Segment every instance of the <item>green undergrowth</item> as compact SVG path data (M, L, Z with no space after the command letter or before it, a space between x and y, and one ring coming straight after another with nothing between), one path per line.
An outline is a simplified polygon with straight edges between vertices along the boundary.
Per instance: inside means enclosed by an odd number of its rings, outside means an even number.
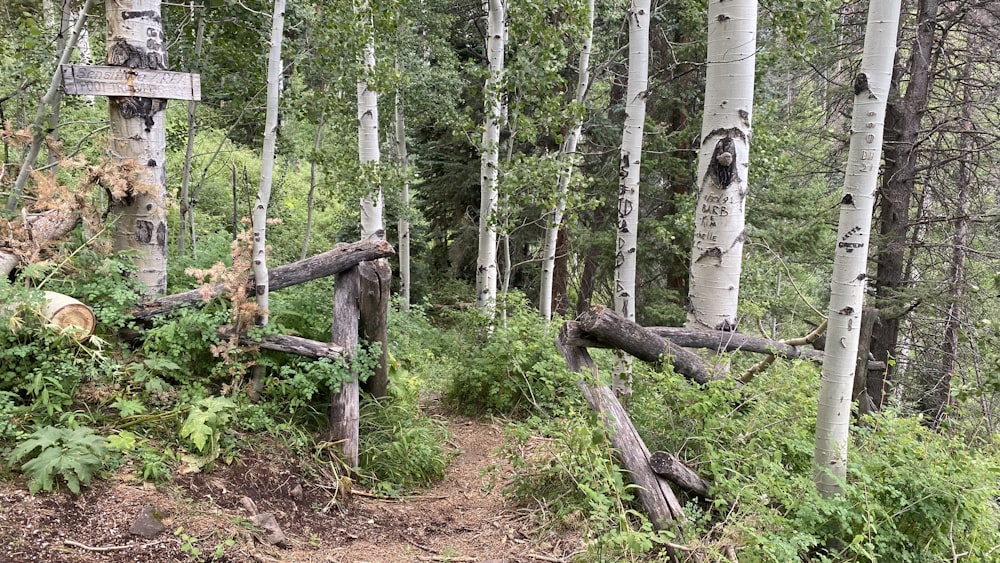
M89 247L79 247L56 259L21 272L15 284L0 281L0 447L0 476L25 478L32 492L78 491L126 464L139 479L162 483L178 472L209 471L238 459L245 451L271 447L275 443L298 458L308 473L323 478L310 464L329 464L336 450L324 441L330 395L353 371L363 380L373 371L378 349L363 349L349 366L343 361L315 360L236 347L218 335L216 328L233 322L229 303L220 299L161 318L149 326L137 326L128 311L140 298L127 261L108 257ZM390 396L378 400L362 397L361 465L356 471L378 494L399 495L442 479L449 456L445 424L424 412L418 401L424 383L393 357ZM286 289L272 301L272 324L249 334L296 334L319 340L328 339L332 307L332 289L329 280ZM96 333L89 340L45 323L43 312L44 297L38 286L78 297L94 309L99 321ZM202 260L177 261L169 276L182 287L197 286L175 268L207 268L228 250L228 239L207 237ZM258 402L250 401L246 392L251 366L264 365L267 374Z

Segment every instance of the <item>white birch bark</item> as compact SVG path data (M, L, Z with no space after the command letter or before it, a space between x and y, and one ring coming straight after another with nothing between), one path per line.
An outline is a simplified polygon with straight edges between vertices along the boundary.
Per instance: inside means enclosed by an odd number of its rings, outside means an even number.
M560 147L559 159L564 164L558 178L558 197L551 222L546 228L543 252L542 276L539 307L542 316L547 322L552 318L553 282L558 234L566 208L566 200L570 183L576 162L576 150L582 129L583 115L582 110L572 128ZM594 12L594 0L587 0L588 24L580 54L578 69L579 74L575 96L576 103L582 108L589 85L589 62L593 38Z
M367 2L356 8L357 16L361 18L366 37L362 60L363 76L357 83L358 115L358 137L359 157L364 173L376 181L370 187L371 192L361 197L361 239L384 239L385 235L383 213L384 205L381 186L377 179L377 167L380 161L378 99L378 93L369 86L368 81L374 72L375 62L374 27L371 18L370 8Z
M409 310L410 300L410 225L408 220L410 207L409 184L409 163L407 147L404 108L404 96L401 88L396 90L395 107L395 146L401 174L403 178L401 196L401 212L398 222L398 240L401 310L405 311ZM402 71L402 64L397 60L397 70Z
M126 196L112 198L110 214L114 218L114 248L118 251L130 251L134 253L138 280L153 294L166 293L167 242L165 157L166 153L166 100L142 98L110 98L109 103L112 157L117 160L134 162L141 170L139 180L129 187ZM161 27L161 0L106 0L107 36L108 47L107 62L111 65L162 70L168 68L165 38Z
M707 67L704 112L697 175L699 186L689 284L689 301L686 327L713 330L736 330L745 218L745 200L747 194L756 43L757 0L732 0L727 2L709 1Z
M41 100L32 125L32 140L20 169L13 188L6 204L5 211L8 216L14 213L20 203L20 199L45 137L44 121L49 113L59 101L60 97L61 72L59 65L67 63L85 25L87 15L96 0L87 0L81 10L80 15L72 31L61 52L58 64L55 69L51 78L48 89Z
M815 441L815 483L821 495L828 497L840 494L847 471L847 457L853 381L864 296L867 280L867 262L873 206L881 154L886 106L895 51L900 5L900 0L878 0L870 2L862 63L855 85L855 95L848 159L832 277L825 357L822 371Z
M483 308L492 308L496 302L498 269L497 264L497 233L493 222L498 202L498 170L500 127L503 114L503 102L502 98L506 29L506 14L504 0L488 0L486 5L487 21L487 56L489 64L489 73L485 86L485 123L481 151L481 196L476 283L477 305Z
M252 265L256 286L256 301L259 309L257 322L262 326L267 324L269 315L268 270L266 259L266 222L273 177L281 81L283 77L281 59L285 4L285 0L275 0L274 4L268 61L264 139L262 151L262 162L259 189L251 215L253 232Z
M635 320L635 306L640 170L648 81L650 0L632 0L627 13L629 32L629 55L625 118L620 156L619 174L620 180L618 197L614 300L615 311L625 319ZM630 394L631 357L616 349L612 387L616 395L623 396Z

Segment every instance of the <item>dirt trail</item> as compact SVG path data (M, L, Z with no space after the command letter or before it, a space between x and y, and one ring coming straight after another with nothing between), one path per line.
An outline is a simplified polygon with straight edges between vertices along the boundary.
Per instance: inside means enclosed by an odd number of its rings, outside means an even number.
M157 487L139 482L126 466L111 479L76 497L66 494L29 496L23 483L0 485L0 563L25 563L36 561L51 563L116 563L193 561L319 563L384 563L430 561L497 563L565 561L580 548L580 539L569 535L538 540L530 510L507 505L501 490L510 473L497 454L503 440L500 426L476 420L454 419L449 427L457 454L441 484L404 500L382 500L355 494L346 507L333 505L329 488L310 481L293 458L276 456L272 452L248 453L238 461L207 474L176 476L171 484ZM243 497L251 498L260 512L272 512L288 539L283 548L261 544L261 534L248 524ZM166 530L149 541L128 533L138 512L150 505L162 516Z

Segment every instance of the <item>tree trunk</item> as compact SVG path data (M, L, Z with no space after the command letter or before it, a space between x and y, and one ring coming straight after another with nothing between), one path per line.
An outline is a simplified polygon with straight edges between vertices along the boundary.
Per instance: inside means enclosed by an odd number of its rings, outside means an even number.
M911 203L917 168L917 145L923 114L927 106L932 78L930 71L938 10L938 0L918 0L917 29L909 63L909 74L903 99L891 103L887 111L886 125L885 168L879 202L879 232L881 241L876 261L877 265L875 280L877 304L882 314L875 328L871 348L874 357L888 364L885 376L869 378L868 393L877 410L884 404L884 391L894 372L901 318L909 311L901 292L910 282L904 278L904 262ZM897 91L904 78L898 74L894 75L893 92Z
M392 247L386 241L362 241L354 243L339 243L330 251L299 261L268 270L268 291L275 291L316 279L336 274L354 267L363 262L381 259L393 255ZM149 322L156 316L168 314L182 307L200 306L226 290L223 284L218 284L212 288L192 290L160 298L139 304L132 315L140 322ZM247 296L251 297L255 295L257 285L255 279L251 278L247 282L245 287Z
M487 0L487 53L489 73L485 86L485 124L481 149L481 197L479 217L476 283L477 306L491 310L495 305L497 294L497 235L494 223L498 200L498 172L500 128L503 111L503 81L506 32L506 16L504 0Z
M953 246L949 269L948 304L941 347L942 355L940 373L931 373L931 380L925 383L921 401L921 409L934 428L939 425L950 402L951 392L951 381L957 373L959 362L959 333L965 316L964 309L967 250L971 241L970 220L970 193L975 177L973 171L973 161L979 157L976 150L976 128L971 113L974 100L970 85L975 64L972 55L975 51L977 39L974 35L969 37L967 48L970 54L963 70L963 95L959 139L959 160L957 205L955 211Z
M357 82L358 118L359 135L358 139L359 157L363 172L368 178L367 187L368 193L361 198L361 236L362 240L385 237L383 213L383 197L377 171L380 160L378 98L378 94L370 85L375 70L375 33L370 6L367 1L355 8L357 17L361 20L360 26L367 37L362 59L364 77Z
M566 200L575 165L577 144L581 135L583 115L582 110L560 147L559 160L563 165L558 177L558 196L552 219L546 229L543 250L542 274L539 307L542 317L547 321L551 321L554 295L553 287L558 245L558 240L564 213L566 208ZM575 101L578 106L583 106L589 85L589 61L593 38L594 14L594 0L588 0L587 7L588 25L580 55L578 67L578 79L575 97Z
M302 249L300 255L300 259L304 259L307 255L311 233L318 172L318 154L321 146L322 130L324 126L325 118L325 112L322 112L319 118L314 136L313 152L310 157L310 171L309 190L307 198L307 214L306 223L304 231Z
M627 14L629 38L628 80L622 142L620 151L616 249L615 257L614 296L615 311L627 320L635 320L637 245L639 206L640 169L648 83L650 0L634 0L629 6ZM612 378L612 388L618 396L625 397L631 394L631 359L615 350L615 365Z
M395 145L400 172L403 179L400 204L401 209L398 221L398 240L401 311L408 311L410 304L411 281L410 272L410 228L409 161L407 149L403 89L398 88L395 95ZM401 75L403 70L401 61L397 60L397 70Z
M867 283L867 260L873 207L877 183L887 99L890 85L900 5L898 0L870 3L861 68L855 82L855 93L849 152L832 276L825 357L822 371L815 439L814 475L818 492L825 497L840 495L847 471L847 453L853 384L865 290Z
M60 99L61 70L60 66L67 63L84 27L89 12L96 0L86 0L75 26L60 55L59 62L54 71L47 91L40 101L32 126L32 139L10 194L4 212L11 217L18 209L23 191L46 136L47 129L45 121L48 116ZM109 26L112 24L109 18Z
M197 101L189 101L187 105L188 121L188 135L180 194L179 209L180 218L177 239L177 253L182 256L186 251L186 236L188 229L188 214L192 212L189 201L189 190L193 161L193 155L197 126L196 115ZM205 24L203 11L199 11L197 19L197 27L195 45L195 61L201 61ZM191 4L191 10L195 11L193 0Z
M745 201L747 196L755 65L757 0L735 0L731 2L710 2L708 13L708 45L705 102L697 174L699 188L689 286L688 327L728 331L736 329L743 245L745 240Z
M329 441L339 444L344 457L342 461L354 469L358 464L359 422L359 388L357 374L352 364L349 378L341 384L340 389L331 390ZM335 284L332 343L344 349L349 363L357 356L360 305L360 289L358 268L352 268L337 275Z
M110 214L114 218L114 247L116 251L132 251L134 255L138 279L153 296L166 293L167 242L165 157L166 153L165 114L166 100L145 98L120 97L109 100L112 143L111 152L115 160L135 163L141 170L140 180L128 186L126 193L112 193ZM108 65L155 70L168 69L165 38L161 23L161 0L106 0L106 11L108 26Z
M47 23L56 24L55 16L58 11L58 31L56 45L57 52L60 58L65 49L67 40L73 26L73 14L71 2L67 0L61 0L59 11L54 10L54 6L51 0L43 0L43 12ZM49 135L53 141L58 141L60 136L59 129L62 92L57 90L52 106L52 111L50 119L51 131ZM50 170L56 171L59 158L57 152L49 149L47 153L47 163Z
M281 82L283 78L281 57L285 6L285 0L275 0L273 10L267 73L267 84L264 137L262 151L261 175L255 203L251 216L253 233L252 250L252 267L256 283L255 294L256 304L258 308L256 322L257 326L267 326L269 318L269 295L266 234L267 215L272 186L275 157ZM265 366L258 364L253 366L249 393L250 399L256 402L264 385ZM189 105L189 118L194 116Z
M570 307L568 291L569 273L569 236L567 228L563 225L558 231L556 246L556 254L553 269L552 298L554 313L564 317L568 314Z
M576 314L579 315L588 310L591 306L593 296L596 286L597 273L599 265L600 248L596 245L590 245L583 256L583 267L580 278L580 286L576 306ZM596 221L598 224L602 221Z

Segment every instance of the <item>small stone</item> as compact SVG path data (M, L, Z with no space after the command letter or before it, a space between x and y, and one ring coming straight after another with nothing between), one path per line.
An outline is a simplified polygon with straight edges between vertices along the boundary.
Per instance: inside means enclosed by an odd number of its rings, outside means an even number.
M136 517L130 528L130 533L134 535L138 535L148 539L152 538L164 531L166 527L161 523L162 515L157 512L153 506L144 506Z
M296 484L290 491L290 496L297 502L301 502L304 498L304 492L301 484Z
M287 539L277 522L273 513L269 512L265 512L252 516L250 520L259 526L265 533L263 541L269 545L280 546L285 544Z

